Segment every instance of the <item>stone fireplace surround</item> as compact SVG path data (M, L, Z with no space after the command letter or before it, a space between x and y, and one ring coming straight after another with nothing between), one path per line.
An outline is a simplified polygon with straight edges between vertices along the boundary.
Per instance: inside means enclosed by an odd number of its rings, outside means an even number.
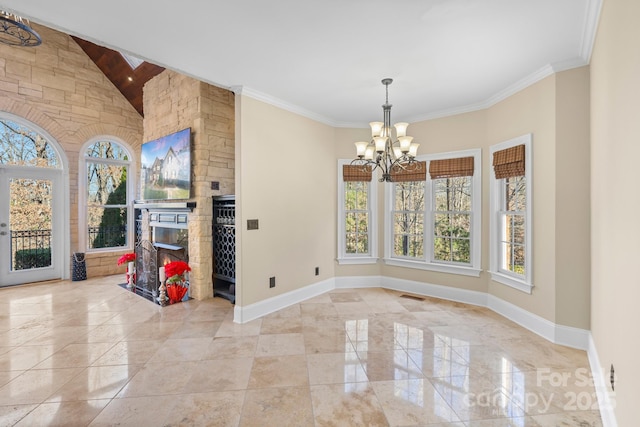
M188 211L189 256L190 274L190 297L201 300L213 297L212 272L212 224L213 216L212 197L226 195L235 193L235 96L231 91L208 84L170 70L165 70L145 84L143 96L144 104L143 141L150 141L190 126L192 132L191 185L190 197L187 201L177 202L162 202L163 205L173 203L194 204L192 210ZM142 218L149 214L148 210L142 210Z

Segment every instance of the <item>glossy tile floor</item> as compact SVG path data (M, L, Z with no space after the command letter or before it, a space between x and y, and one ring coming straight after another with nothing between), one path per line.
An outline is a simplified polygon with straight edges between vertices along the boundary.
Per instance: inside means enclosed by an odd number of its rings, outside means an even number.
M117 286L122 277L115 276L78 282L61 282L0 289L0 426L86 426L120 425L143 426L426 426L601 426L586 353L552 344L486 309L434 299L414 300L380 288L336 290L243 325L232 323L233 309L227 300L191 301L161 308Z

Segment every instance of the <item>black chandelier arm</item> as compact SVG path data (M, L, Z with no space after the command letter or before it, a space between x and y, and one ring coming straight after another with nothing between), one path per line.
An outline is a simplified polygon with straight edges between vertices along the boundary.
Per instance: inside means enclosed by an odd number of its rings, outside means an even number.
M390 162L388 162L383 159L384 153L378 154L375 161L362 158L353 159L350 163L352 165L361 166L364 172L369 172L373 173L376 169L381 169L381 176L378 182L393 182L391 175L394 169L400 169L401 171L420 172L422 168L423 163L418 161L413 157L405 155Z
M391 164L390 169L399 168L404 171L408 170L411 171L420 171L422 163L417 161L416 162L415 158L407 155L403 155L403 156L397 159Z
M33 47L41 44L42 40L39 34L25 23L21 22L21 19L17 20L12 19L6 16L0 15L0 43L2 43L14 46L22 46Z
M378 166L376 162L362 158L356 158L356 159L351 160L350 165L355 166L361 166L364 172L367 167L369 167L371 171L374 171L377 167Z

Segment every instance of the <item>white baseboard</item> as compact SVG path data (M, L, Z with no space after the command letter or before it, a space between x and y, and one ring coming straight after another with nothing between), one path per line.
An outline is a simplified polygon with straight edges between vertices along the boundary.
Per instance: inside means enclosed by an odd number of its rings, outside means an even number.
M556 324L497 297L483 292L381 276L341 276L326 280L243 307L236 305L234 309L234 322L244 323L334 289L357 288L369 288L380 287L393 290L432 297L486 307L546 339L551 342L583 350L588 350L590 333L586 330Z
M554 342L561 345L588 351L589 347L590 331L588 330L578 328L555 324L555 337Z
M506 301L492 295L488 295L488 308L527 329L537 334L551 342L555 342L555 330L556 324Z
M556 324L506 301L489 294L488 299L489 302L488 307L497 313L513 321L523 327L541 336L551 342L562 345L586 351L589 345L589 332L588 330Z
M315 283L256 303L245 306L234 305L234 323L245 323L308 299L325 293L336 288L334 277L326 280Z
M335 288L339 289L358 288L366 288L383 287L382 282L384 278L381 276L343 276L339 277L335 277Z
M610 392L606 384L604 375L592 334L589 332L588 341L589 343L587 352L592 374L594 381L594 385L597 396L603 427L617 427L617 421L613 410L614 406L611 397L615 397L615 392Z
M382 287L398 291L439 298L447 300L459 302L486 307L487 303L487 295L486 293L451 287L426 283L407 280L388 277L382 277Z

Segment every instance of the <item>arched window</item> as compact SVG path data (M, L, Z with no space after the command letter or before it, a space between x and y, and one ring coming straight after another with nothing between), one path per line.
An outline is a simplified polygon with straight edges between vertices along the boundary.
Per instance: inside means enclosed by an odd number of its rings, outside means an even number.
M44 136L30 128L10 120L6 119L0 119L0 164L4 165L27 166L51 168L61 168L61 166L58 155L53 147L49 143Z
M115 141L114 138L100 138L90 142L86 147L83 158L84 167L80 168L80 180L85 184L81 191L80 210L84 209L83 234L84 245L87 251L131 247L132 217L131 207L133 182L131 182L133 175L130 151L120 142Z

